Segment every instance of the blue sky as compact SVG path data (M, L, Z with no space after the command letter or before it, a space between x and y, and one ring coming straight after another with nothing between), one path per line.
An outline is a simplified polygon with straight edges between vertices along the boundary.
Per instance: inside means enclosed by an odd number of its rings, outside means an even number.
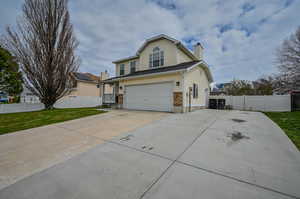
M195 42L201 42L205 49L204 54L205 61L210 65L215 81L219 83L229 81L234 78L241 79L254 80L262 76L276 73L275 60L275 52L285 38L295 31L300 24L300 0L170 0L70 0L69 7L76 35L80 43L77 51L82 61L80 72L90 72L96 74L107 69L114 76L114 66L111 62L117 59L133 55L146 38L163 33L182 41L190 49ZM9 24L14 25L17 17L21 15L21 7L24 0L7 0L1 3L0 12L0 33L4 33L5 26Z

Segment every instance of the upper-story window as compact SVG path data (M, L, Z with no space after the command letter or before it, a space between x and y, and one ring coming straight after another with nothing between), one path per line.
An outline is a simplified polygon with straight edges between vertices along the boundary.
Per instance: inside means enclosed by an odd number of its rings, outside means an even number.
M155 67L163 66L164 64L164 53L159 47L155 47L154 49L153 47L153 51L149 56L149 66L150 68Z
M136 71L136 61L131 61L130 64L130 73L132 73Z
M125 64L120 64L120 75L124 75L125 73Z

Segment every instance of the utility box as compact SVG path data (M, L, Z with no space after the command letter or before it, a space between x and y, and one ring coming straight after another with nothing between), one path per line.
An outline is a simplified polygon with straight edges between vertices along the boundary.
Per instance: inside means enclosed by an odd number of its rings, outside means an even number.
M212 109L217 109L217 99L209 99L209 108Z
M225 105L226 103L225 99L218 99L217 102L217 109L223 109L221 110L225 109Z
M226 103L225 99L209 99L209 108L212 109L225 109L225 105Z

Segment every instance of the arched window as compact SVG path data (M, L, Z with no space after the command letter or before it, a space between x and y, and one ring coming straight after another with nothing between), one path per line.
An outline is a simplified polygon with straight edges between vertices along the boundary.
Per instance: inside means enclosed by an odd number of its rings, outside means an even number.
M159 47L155 47L154 49L153 47L153 51L149 56L149 66L150 68L162 66L164 65L164 53Z

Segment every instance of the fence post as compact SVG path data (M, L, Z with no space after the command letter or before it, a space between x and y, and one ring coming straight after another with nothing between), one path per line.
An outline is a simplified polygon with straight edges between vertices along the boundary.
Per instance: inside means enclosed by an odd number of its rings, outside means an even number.
M246 95L244 95L244 110L246 110Z

